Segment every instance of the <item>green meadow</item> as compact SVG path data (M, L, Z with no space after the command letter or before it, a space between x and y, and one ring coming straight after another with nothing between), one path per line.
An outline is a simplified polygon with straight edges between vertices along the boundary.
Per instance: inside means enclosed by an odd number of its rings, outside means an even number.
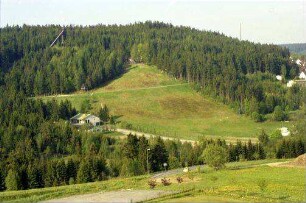
M137 64L130 67L125 74L100 88L85 92L80 91L73 94L44 97L40 97L45 100L55 99L60 100L69 99L78 110L84 100L89 100L92 106L92 113L97 113L100 107L105 104L110 108L111 114L117 116L119 122L118 127L124 128L129 125L133 130L164 136L196 140L200 137L204 136L209 137L220 137L231 140L256 137L259 132L264 128L269 134L282 126L280 122L267 121L262 123L256 123L249 118L242 115L239 115L227 106L202 95L194 90L189 84L171 77L159 70L154 66L150 66L142 64ZM290 128L291 123L284 123L284 125Z
M153 190L162 190L173 191L174 194L169 195L150 200L152 202L160 202L164 201L169 202L212 202L230 202L234 201L241 202L305 202L305 168L290 168L272 167L264 165L265 163L278 161L280 160L263 160L259 161L255 161L232 163L227 163L227 168L216 172L207 166L195 171L167 176L171 183L169 186L163 186L157 179L157 185ZM144 175L135 177L119 178L98 182L89 183L46 188L21 191L6 191L0 193L0 202L33 202L75 195L93 193L106 191L135 190L141 189L144 190L150 190L148 183L152 176ZM183 182L179 184L176 180L177 177L183 177Z

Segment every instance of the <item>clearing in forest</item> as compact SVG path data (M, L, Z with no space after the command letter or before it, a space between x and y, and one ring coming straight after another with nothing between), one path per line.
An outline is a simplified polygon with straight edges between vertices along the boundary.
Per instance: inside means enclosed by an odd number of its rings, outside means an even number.
M281 123L268 121L261 123L256 123L249 118L242 115L237 114L227 106L197 92L186 82L170 77L165 73L153 66L142 64L131 65L125 74L100 88L85 92L77 92L73 94L45 97L43 99L50 99L55 98L59 100L69 99L76 108L80 109L81 103L88 98L92 106L92 113L96 114L101 106L105 104L109 107L112 115L118 116L119 126L121 128L128 126L134 130L163 136L195 140L202 136L211 137L222 137L234 141L238 138L254 138L263 129L270 133L281 127ZM285 123L289 128L290 123Z

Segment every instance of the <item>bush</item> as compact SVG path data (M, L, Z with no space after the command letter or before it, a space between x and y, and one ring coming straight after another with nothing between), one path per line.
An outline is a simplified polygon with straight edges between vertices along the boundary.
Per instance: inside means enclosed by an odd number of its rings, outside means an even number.
M218 179L219 178L215 176L211 176L210 179L211 181L216 182Z
M183 178L181 177L177 177L176 179L178 183L182 183L183 182Z
M284 112L280 106L276 106L273 113L273 119L276 121L283 121L287 119L288 117L288 115Z
M187 175L190 180L193 180L195 176L195 174L190 172L188 172L188 175Z
M218 170L225 167L225 163L226 163L228 159L228 155L227 151L224 147L217 145L213 144L209 144L204 150L202 154L202 157L205 163L212 167L216 170Z
M283 138L282 137L281 131L279 130L274 131L270 136L270 139L275 140Z
M265 192L266 188L267 188L268 184L267 180L263 179L261 181L260 179L257 183L258 187L259 185L260 190L262 193Z
M75 184L75 181L73 177L70 177L69 180L69 185L71 185Z
M161 181L164 186L169 186L171 184L170 179L166 179L165 176L162 180L161 178Z
M260 114L258 112L254 112L251 114L251 118L256 122L263 122L264 121L264 117Z
M268 144L269 140L269 137L263 129L262 131L259 135L258 138L259 142L263 144L264 145Z
M156 180L150 180L149 179L148 184L152 190L153 189L157 186L155 185L157 185Z

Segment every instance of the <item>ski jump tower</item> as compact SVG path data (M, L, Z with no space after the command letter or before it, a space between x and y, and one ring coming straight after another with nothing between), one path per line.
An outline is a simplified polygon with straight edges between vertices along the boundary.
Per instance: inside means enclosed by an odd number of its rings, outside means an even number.
M64 42L65 28L63 28L61 32L59 34L51 44L50 47L54 46L54 45L59 39L60 37L61 39L61 44L65 43Z

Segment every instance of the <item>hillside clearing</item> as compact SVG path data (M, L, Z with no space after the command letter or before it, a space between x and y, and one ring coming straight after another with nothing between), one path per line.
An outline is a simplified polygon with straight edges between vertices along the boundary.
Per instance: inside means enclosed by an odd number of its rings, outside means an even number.
M257 134L264 128L269 134L282 126L281 122L272 122L256 123L249 118L242 115L238 115L226 106L207 97L201 95L195 91L187 84L179 80L170 77L155 67L142 64L138 64L132 66L125 74L113 81L100 88L85 92L79 92L70 95L46 97L40 97L45 100L49 100L54 98L58 100L70 100L77 109L80 109L81 104L84 100L89 99L93 107L92 112L96 114L101 105L106 104L110 109L112 114L119 117L120 128L125 128L128 124L133 130L169 137L196 140L200 137L220 137L235 141L238 138L246 139L252 137L257 137ZM290 128L291 123L284 123L285 126Z

